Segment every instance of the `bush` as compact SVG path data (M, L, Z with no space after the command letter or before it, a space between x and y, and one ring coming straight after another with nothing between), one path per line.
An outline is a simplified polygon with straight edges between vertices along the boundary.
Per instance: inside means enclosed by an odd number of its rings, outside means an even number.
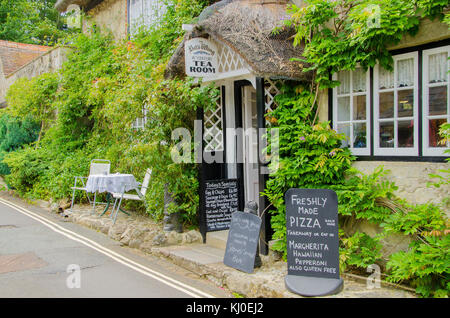
M10 172L8 165L3 162L5 155L9 152L19 149L24 145L34 142L38 137L39 129L39 125L31 119L31 116L25 116L23 120L3 112L0 116L0 175L8 175Z
M165 187L171 193L176 203L169 206L169 212L180 212L185 223L195 223L198 204L198 186L196 164L174 164L171 158L171 150L176 141L171 141L171 131L182 126L192 132L197 107L209 107L217 93L212 87L201 87L188 80L165 80L163 72L171 52L181 40L181 24L188 23L199 14L208 1L172 1L168 2L168 9L160 22L169 28L159 28L155 25L135 36L133 40L116 43L110 37L98 31L88 35L81 34L71 40L72 51L59 73L41 75L28 83L20 81L13 85L8 94L9 103L13 106L8 111L17 114L30 113L34 119L42 124L41 139L35 150L29 147L7 155L4 159L12 170L8 179L21 194L37 198L58 200L70 196L75 175L88 175L89 163L94 158L110 159L113 172L131 173L141 182L147 168L152 169L152 178L147 193L148 212L159 220L164 210L164 197ZM146 128L138 131L132 128L132 123L143 114L143 107L148 108ZM133 203L125 202L133 207Z
M391 271L389 275L386 280L396 283L401 282L409 282L412 286L416 287L416 292L425 297L443 297L448 298L450 294L450 234L436 236L426 236L423 240L415 241L410 245L410 249L407 252L401 251L392 255L387 265L387 269Z

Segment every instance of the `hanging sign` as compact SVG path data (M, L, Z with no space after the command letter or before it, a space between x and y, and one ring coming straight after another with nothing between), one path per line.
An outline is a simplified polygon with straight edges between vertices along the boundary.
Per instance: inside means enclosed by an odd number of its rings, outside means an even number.
M217 46L212 42L206 39L202 38L194 38L185 42L185 69L186 75L194 77L210 77L216 75L218 71Z
M286 211L287 251L288 274L285 280L287 288L291 291L304 296L320 296L338 293L343 287L343 282L339 274L339 249L338 226L338 204L337 195L334 191L326 189L298 189L292 188L285 193Z

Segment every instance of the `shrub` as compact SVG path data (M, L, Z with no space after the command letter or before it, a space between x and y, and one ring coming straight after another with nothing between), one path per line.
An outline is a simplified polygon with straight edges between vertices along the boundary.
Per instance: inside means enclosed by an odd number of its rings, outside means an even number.
M6 113L2 113L0 116L0 175L6 175L10 173L10 169L3 161L5 155L9 152L15 151L23 146L34 142L38 138L39 124L33 121L30 116L25 116L24 120L21 120Z

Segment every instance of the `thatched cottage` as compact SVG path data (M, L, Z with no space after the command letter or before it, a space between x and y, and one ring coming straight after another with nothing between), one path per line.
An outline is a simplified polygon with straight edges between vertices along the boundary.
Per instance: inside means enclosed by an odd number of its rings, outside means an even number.
M199 112L198 116L203 122L204 151L219 161L201 164L201 181L222 180L236 180L239 185L239 210L249 200L259 203L259 211L264 211L268 203L259 194L264 188L268 175L262 172L266 166L261 162L249 162L248 157L260 147L258 138L240 138L227 135L227 128L264 128L271 124L263 116L276 106L274 98L279 92L279 81L311 81L310 75L301 71L305 65L291 59L302 55L302 47L292 47L292 34L285 32L274 35L272 30L286 19L286 6L291 2L301 6L304 1L222 0L203 11L195 25L187 25L185 38L173 55L166 70L167 77L176 77L199 73L203 83L214 82L220 93L215 108ZM440 200L450 192L448 187L432 188L426 186L430 174L446 167L444 150L450 145L439 145L437 131L439 125L450 120L450 89L447 58L450 54L450 31L446 25L438 21L422 20L418 34L413 37L407 35L398 45L390 48L394 58L394 70L391 74L376 66L365 73L360 69L333 75L342 83L338 88L319 92L319 120L331 122L334 128L348 136L346 144L358 158L355 167L368 173L381 164L391 171L391 178L399 186L398 195L412 202L421 203ZM86 31L92 23L110 30L117 39L126 38L142 23L150 23L165 9L158 0L59 0L55 6L63 13L71 5L78 5L91 17L82 24ZM265 212L263 223L263 240L268 242L270 238L269 217ZM239 150L246 154L239 158ZM262 252L268 251L262 245Z
M426 186L430 174L446 167L444 150L450 146L439 144L438 128L441 124L450 120L450 86L449 63L447 59L450 55L450 32L447 25L438 21L422 20L418 34L413 37L407 36L398 45L390 48L394 58L394 71L390 73L376 66L365 73L360 69L350 72L341 72L333 76L342 83L338 88L322 91L319 95L319 120L330 121L335 130L346 134L348 138L345 144L359 158L354 166L365 172L373 171L379 164L391 170L391 178L399 186L398 195L414 203L438 202L450 192L449 187L433 188ZM168 77L185 76L187 71L204 73L202 83L215 83L220 91L216 109L199 114L204 124L204 152L212 152L222 163L202 164L202 181L218 179L237 179L241 185L240 194L240 209L249 200L259 202L259 211L264 211L268 203L258 194L264 189L267 175L261 172L264 167L263 163L247 164L247 155L253 151L257 151L258 143L245 138L236 143L235 136L227 136L226 128L264 128L271 124L265 120L264 114L276 106L273 99L279 92L277 83L284 80L309 81L308 73L302 73L302 64L290 59L302 56L302 47L292 47L292 34L282 33L275 36L271 31L286 18L286 6L290 1L276 1L244 0L240 1L220 1L203 12L197 24L186 27L187 32L184 39L172 57L166 72ZM208 74L207 64L193 61L191 50L195 49L194 41L197 46L207 43L216 51L217 67L213 74ZM264 223L265 242L270 240L269 219L266 212ZM241 162L236 158L239 146L245 151ZM303 1L295 1L298 6Z

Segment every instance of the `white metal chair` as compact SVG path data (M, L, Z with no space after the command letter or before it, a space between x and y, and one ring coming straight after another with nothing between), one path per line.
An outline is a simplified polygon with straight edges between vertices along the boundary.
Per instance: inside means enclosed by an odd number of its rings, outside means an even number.
M115 224L118 212L120 209L121 204L123 199L129 200L142 201L143 201L147 208L147 204L145 200L145 195L147 191L151 177L152 170L151 169L147 169L142 183L141 186L140 190L136 189L137 194L128 194L123 192L125 192L123 189L122 193L112 193L113 198L115 198L115 200L112 213L111 212L111 217L113 217L113 224ZM118 205L116 209L116 206L118 200ZM124 187L125 189L125 184Z
M109 160L101 159L93 159L90 164L90 168L89 175L100 174L109 174L111 165ZM71 188L73 192L70 211L72 212L72 210L74 203L75 195L75 191L84 191L87 197L90 204L92 204L92 202L87 191L86 185L86 181L88 177L76 176L75 179L74 186ZM94 194L94 205L96 200L96 194Z

